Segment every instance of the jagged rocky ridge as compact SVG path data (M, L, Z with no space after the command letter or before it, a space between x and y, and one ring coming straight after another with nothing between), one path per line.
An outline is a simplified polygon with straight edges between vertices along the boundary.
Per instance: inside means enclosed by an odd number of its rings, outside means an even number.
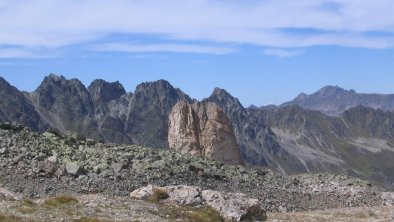
M307 110L295 105L290 105L269 109L244 108L240 102L223 89L216 88L212 94L202 102L212 102L219 106L231 121L244 164L248 166L265 166L280 172L289 174L326 172L335 173L343 173L367 179L376 184L393 190L394 176L393 172L394 166L394 113L358 106L347 110L340 116L334 117L326 115L318 111ZM180 101L195 102L190 97L164 80L140 84L134 93L126 93L120 83L108 83L102 80L96 80L87 89L76 79L70 80L50 74L33 93L22 93L7 83L4 79L0 79L1 85L0 121L16 121L42 132L50 127L58 128L63 132L77 133L94 139L117 143L132 144L141 144L154 147L168 148L168 115L175 104Z
M346 90L337 86L327 86L322 88L316 92L310 95L302 93L293 100L289 102L283 104L280 106L294 105L298 105L304 108L314 110L320 111L328 115L335 116L340 116L343 112L347 110L361 105L367 107L375 109L379 109L387 111L394 111L394 94L389 95L377 94L372 94L358 93L353 90Z
M181 185L197 186L204 190L213 190L234 193L243 192L248 198L256 198L266 211L270 212L287 211L297 211L355 206L378 206L392 204L392 199L389 193L382 192L366 182L346 176L325 174L313 175L302 175L291 177L281 175L267 169L248 169L242 166L227 165L219 162L177 153L170 150L157 150L134 145L124 145L106 144L82 138L75 138L71 136L61 137L55 131L47 132L43 134L33 132L23 126L7 124L0 124L0 184L11 191L30 198L46 197L65 193L74 195L79 194L101 194L115 196L128 196L130 192L147 184L152 184L156 186Z
M74 133L98 140L102 139L109 142L133 144L141 144L161 148L167 148L168 115L173 106L179 101L193 101L180 90L172 87L165 79L150 83L143 83L138 86L134 93L127 93L119 82L109 83L102 80L96 80L87 88L77 79L68 80L61 76L51 74L45 78L39 87L33 93L24 93L24 97L16 88L9 85L4 79L0 79L2 94L5 98L6 103L0 107L0 121L16 121L40 131L46 130L50 127L56 128L63 132L69 132ZM19 105L16 114L12 115L14 107L13 102ZM16 97L19 101L14 101Z

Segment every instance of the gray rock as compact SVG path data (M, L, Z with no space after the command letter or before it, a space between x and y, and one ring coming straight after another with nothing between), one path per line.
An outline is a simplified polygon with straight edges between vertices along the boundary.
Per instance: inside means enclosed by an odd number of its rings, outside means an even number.
M47 160L43 162L40 162L38 165L38 172L43 172L47 174L54 174L57 170L57 165L53 162Z
M115 173L118 174L122 171L121 170L126 168L127 166L126 164L122 163L116 163L112 165L112 168Z
M66 169L67 173L68 173L75 176L79 176L83 172L82 168L79 164L74 162L71 162L66 164Z
M147 185L149 186L138 188L140 189L134 190L134 191L130 193L130 197L137 199L146 200L148 200L153 194L153 186L151 185Z
M219 212L222 217L227 221L263 221L267 220L266 213L257 199L253 199L247 198L244 194L240 194L222 193L217 191L207 190L202 191L202 196L206 204L210 206Z
M8 149L7 149L4 147L0 149L0 154L8 154Z
M163 202L167 203L170 203L180 205L196 206L202 204L201 189L201 188L194 186L186 186L180 185L178 186L169 186L161 188L162 189L166 191L169 196L170 197Z

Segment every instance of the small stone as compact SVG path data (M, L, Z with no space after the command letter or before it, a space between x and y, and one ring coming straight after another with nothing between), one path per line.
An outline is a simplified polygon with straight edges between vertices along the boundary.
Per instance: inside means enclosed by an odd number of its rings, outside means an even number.
M1 148L0 150L0 154L8 154L8 150L4 147L5 148Z
M47 159L47 160L51 162L56 163L57 161L57 156L52 156Z
M112 168L115 173L118 174L122 171L121 170L126 168L126 165L122 163L116 163L112 165Z

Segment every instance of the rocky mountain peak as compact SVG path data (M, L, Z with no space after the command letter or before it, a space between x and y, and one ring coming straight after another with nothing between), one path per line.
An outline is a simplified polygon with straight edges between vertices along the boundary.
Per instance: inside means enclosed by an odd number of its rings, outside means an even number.
M158 100L162 101L167 100L171 100L176 99L180 97L182 101L183 100L191 100L189 96L184 93L179 89L178 88L174 88L168 81L164 80L156 80L158 81L151 82L147 82L139 84L136 88L135 95L138 100L141 97L146 99L149 101L154 100Z
M330 96L334 95L350 93L350 91L344 89L338 86L326 86L322 88L315 93L316 94L323 96Z
M222 109L223 109L225 113L229 116L231 116L230 112L231 113L232 113L236 111L244 111L244 108L238 99L234 97L229 93L226 90L216 87L211 95L207 98L202 101L207 101L212 102L216 104Z
M239 150L231 121L229 119L225 114L216 104L209 102L189 104L190 103L184 101L176 103L169 116L169 133L168 138L170 147L192 155L202 155L207 157L213 159L229 163L238 164L242 163Z
M118 81L110 83L104 80L100 79L97 79L92 82L88 88L89 93L91 96L93 102L96 103L106 103L112 100L120 98L122 95L126 94L126 92L122 84L121 85Z
M52 126L62 131L66 130L76 132L85 135L90 135L93 134L84 132L85 128L92 125L93 105L89 93L83 84L77 79L68 80L63 76L59 76L52 74L44 78L41 84L31 95L32 101L39 109L44 119L51 120Z
M304 93L300 93L294 100L295 101L302 101L306 99L307 99L308 95L309 94Z

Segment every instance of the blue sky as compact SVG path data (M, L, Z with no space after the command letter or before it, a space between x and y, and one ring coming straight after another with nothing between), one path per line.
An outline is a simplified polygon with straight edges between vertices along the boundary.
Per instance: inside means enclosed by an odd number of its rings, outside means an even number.
M46 74L53 73L61 74L68 78L78 78L86 85L96 78L114 81L119 80L128 91L134 91L135 86L141 82L165 79L197 99L208 97L215 86L224 88L239 99L246 107L250 104L261 105L272 103L278 104L292 99L301 92L311 93L326 85L336 85L361 92L394 93L394 5L391 0L245 0L241 1L221 0L116 0L112 1L96 0L22 0L18 1L0 0L0 75L22 90L31 91L37 87Z

